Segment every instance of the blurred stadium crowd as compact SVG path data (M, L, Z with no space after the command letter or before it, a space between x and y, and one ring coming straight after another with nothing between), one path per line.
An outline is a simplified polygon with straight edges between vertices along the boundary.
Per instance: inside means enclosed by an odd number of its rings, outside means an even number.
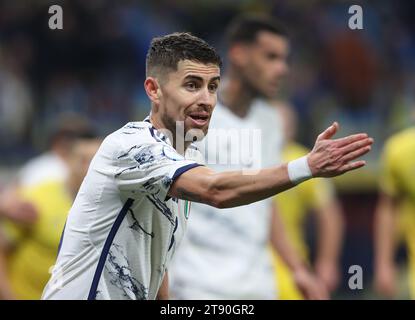
M82 116L100 136L104 136L130 121L143 119L149 113L149 103L143 88L145 76L145 55L152 37L176 31L189 31L213 44L223 54L222 30L230 19L240 13L255 12L272 14L285 25L291 41L290 74L278 98L289 101L298 114L298 141L311 148L317 134L335 119L340 123L342 135L364 131L375 139L373 150L367 158L368 166L363 170L335 180L346 223L345 239L341 258L343 280L334 297L358 299L376 297L371 290L373 262L373 216L378 190L379 159L384 142L391 135L415 122L415 3L408 1L358 1L364 10L364 29L351 31L348 27L350 1L287 1L216 0L186 1L177 0L129 1L80 0L62 1L0 1L0 189L10 182L21 165L48 148L51 134L57 130L58 119L67 114ZM347 271L350 265L361 265L364 271L365 290L350 290L347 283L349 275ZM48 25L48 7L53 4L61 4L64 14L64 30L49 30ZM314 224L311 219L306 225L307 239L312 249L315 242ZM403 279L399 297L408 298L406 281ZM400 274L405 280L406 272L404 267ZM399 255L404 261L405 251Z

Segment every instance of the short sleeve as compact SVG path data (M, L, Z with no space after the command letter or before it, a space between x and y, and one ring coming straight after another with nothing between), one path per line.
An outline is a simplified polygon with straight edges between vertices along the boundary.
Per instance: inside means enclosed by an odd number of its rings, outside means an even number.
M192 160L187 160L168 144L156 142L152 143L150 142L131 147L128 151L118 156L118 166L115 175L116 182L120 191L143 194L151 194L164 201L172 184L180 175L189 170L201 165Z

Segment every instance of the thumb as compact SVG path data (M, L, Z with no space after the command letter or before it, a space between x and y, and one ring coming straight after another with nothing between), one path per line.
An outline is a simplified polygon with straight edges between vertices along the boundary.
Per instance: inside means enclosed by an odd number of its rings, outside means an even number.
M334 123L318 136L317 141L327 139L329 139L335 135L339 128L339 124L336 122L334 122Z

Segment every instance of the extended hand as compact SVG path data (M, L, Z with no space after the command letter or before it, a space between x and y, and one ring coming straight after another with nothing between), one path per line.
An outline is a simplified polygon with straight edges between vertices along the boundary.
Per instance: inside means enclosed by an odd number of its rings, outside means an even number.
M311 172L314 177L331 177L343 174L348 171L362 167L367 163L364 161L352 161L370 151L373 143L373 139L368 137L366 133L355 134L342 138L332 140L332 138L338 130L339 126L337 122L333 122L335 123L319 135L313 149L309 154L307 158Z

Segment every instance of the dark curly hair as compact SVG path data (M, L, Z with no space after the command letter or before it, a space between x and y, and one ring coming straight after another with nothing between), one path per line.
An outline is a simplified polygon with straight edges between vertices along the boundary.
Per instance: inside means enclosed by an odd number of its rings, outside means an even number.
M206 64L214 64L220 67L222 66L222 61L215 49L203 40L189 33L186 32L182 33L174 33L159 37L154 38L152 41L146 57L146 76L156 76L171 71L177 70L178 62L182 60L189 60Z

